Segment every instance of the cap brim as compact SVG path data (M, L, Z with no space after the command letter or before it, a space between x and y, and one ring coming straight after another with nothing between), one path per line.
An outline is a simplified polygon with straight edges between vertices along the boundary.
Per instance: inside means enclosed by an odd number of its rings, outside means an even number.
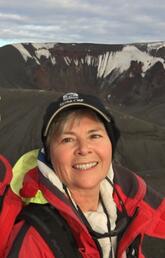
M105 122L109 122L111 121L109 117L103 112L95 107L86 103L69 103L67 104L66 104L58 109L51 117L49 120L49 121L45 129L44 133L44 137L47 136L48 131L51 124L56 115L62 111L63 110L69 107L76 106L84 106L90 108L95 111L100 115L107 121Z

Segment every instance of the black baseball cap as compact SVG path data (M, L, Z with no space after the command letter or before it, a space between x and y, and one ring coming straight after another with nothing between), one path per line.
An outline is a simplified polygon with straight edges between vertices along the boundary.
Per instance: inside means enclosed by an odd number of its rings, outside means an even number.
M114 123L114 120L112 116L105 107L101 101L98 97L92 95L88 95L80 93L74 92L69 92L60 97L55 101L49 104L49 105L44 116L43 122L42 133L42 140L45 147L45 143L48 133L53 121L57 115L61 112L62 112L71 108L73 111L74 107L75 109L79 108L84 107L88 108L94 111L102 120L104 124L112 144L113 150L119 137L119 132Z

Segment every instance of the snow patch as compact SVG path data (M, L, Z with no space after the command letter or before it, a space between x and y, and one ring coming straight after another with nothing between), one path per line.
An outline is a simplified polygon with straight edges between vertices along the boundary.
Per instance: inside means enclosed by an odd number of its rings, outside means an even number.
M26 49L21 43L16 43L18 44L13 44L13 48L14 46L21 54L26 62L27 62L28 58L32 58L32 57L28 51Z
M82 64L86 64L90 66L90 65L92 66L96 66L97 63L95 59L96 59L96 58L92 56L87 54L85 57L86 58L79 58L81 59L76 58L72 59L67 56L64 57L64 59L65 63L69 66L71 64L72 60L77 67L80 63Z
M74 63L77 67L79 64L79 63L78 59L74 59Z
M67 66L68 65L69 66L71 64L72 60L67 56L66 57L65 55L64 60Z
M48 59L51 55L49 51L47 49L41 48L43 49L37 49L35 52L35 53L38 59L39 57L39 59L43 56L44 56Z
M40 60L43 55L46 59L50 59L53 65L57 64L56 63L56 61L55 57L53 57L50 51L50 49L51 49L56 45L53 43L48 43L40 44L34 43L32 44L33 46L36 50L35 49L35 54L37 58L38 59Z
M140 51L139 49L134 46L130 46L125 46L121 51L113 52L108 52L108 51L104 54L103 55L99 55L99 61L98 68L97 77L104 78L110 74L114 69L120 74L129 69L132 60L133 61L141 62L143 63L142 70L142 76L144 76L147 70L151 67L157 62L161 62L165 68L164 60L162 58L154 57L145 52Z
M85 63L87 63L89 65L93 64L92 63L92 56L90 55L86 55L85 58Z
M33 43L32 46L36 49L35 51L35 55L31 55L28 51L23 45L24 44L19 43L18 44L14 44L13 46L18 49L18 50L21 54L26 62L29 58L34 59L37 64L40 64L40 60L42 56L46 57L48 59L50 58L51 61L54 66L56 64L56 60L55 57L52 56L50 51L49 50L49 49L54 47L55 44L53 43L47 43L43 44Z
M152 43L148 43L147 46L147 50L150 51L154 49L155 51L155 49L158 50L163 47L165 47L165 42L156 42Z
M84 64L84 60L85 59L81 58L81 63Z
M42 48L38 48L40 49L35 50L35 54L38 59L41 59L42 56L46 57L48 60L50 58L53 65L57 64L56 63L55 57L53 57L48 49Z
M31 44L35 47L34 48L38 49L47 48L45 49L50 49L55 48L53 47L57 45L57 43L33 43Z

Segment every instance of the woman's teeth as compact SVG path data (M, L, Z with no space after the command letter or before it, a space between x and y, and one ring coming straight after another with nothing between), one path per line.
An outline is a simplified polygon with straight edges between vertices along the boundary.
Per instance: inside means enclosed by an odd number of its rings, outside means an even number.
M85 170L95 167L97 164L97 162L89 162L91 163L81 164L77 164L72 167L76 168L74 169Z

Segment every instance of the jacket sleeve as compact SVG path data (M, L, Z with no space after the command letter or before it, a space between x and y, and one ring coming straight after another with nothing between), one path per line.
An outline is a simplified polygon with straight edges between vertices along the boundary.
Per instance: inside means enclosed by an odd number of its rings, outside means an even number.
M145 196L143 206L144 204L145 210L146 208L152 213L152 217L150 225L147 226L143 236L142 247L143 252L146 256L147 257L153 257L164 258L165 256L165 199L150 187L147 187L147 191Z
M54 254L52 252L48 246L36 230L32 227L30 227L23 241L21 249L20 248L19 258L40 258L44 258L46 257L51 258L55 258Z
M24 227L25 224L21 221L21 222L16 224L13 229L11 236L9 240L8 247L5 258L9 257L12 258L18 257L19 258L46 258L44 257L51 258L56 258L48 246L37 231L31 226L27 227L29 228ZM23 231L27 231L24 235Z
M144 198L144 203L149 207L152 212L152 226L148 231L149 234L159 238L165 239L165 198L162 196L149 186L147 186L147 190L145 195Z

